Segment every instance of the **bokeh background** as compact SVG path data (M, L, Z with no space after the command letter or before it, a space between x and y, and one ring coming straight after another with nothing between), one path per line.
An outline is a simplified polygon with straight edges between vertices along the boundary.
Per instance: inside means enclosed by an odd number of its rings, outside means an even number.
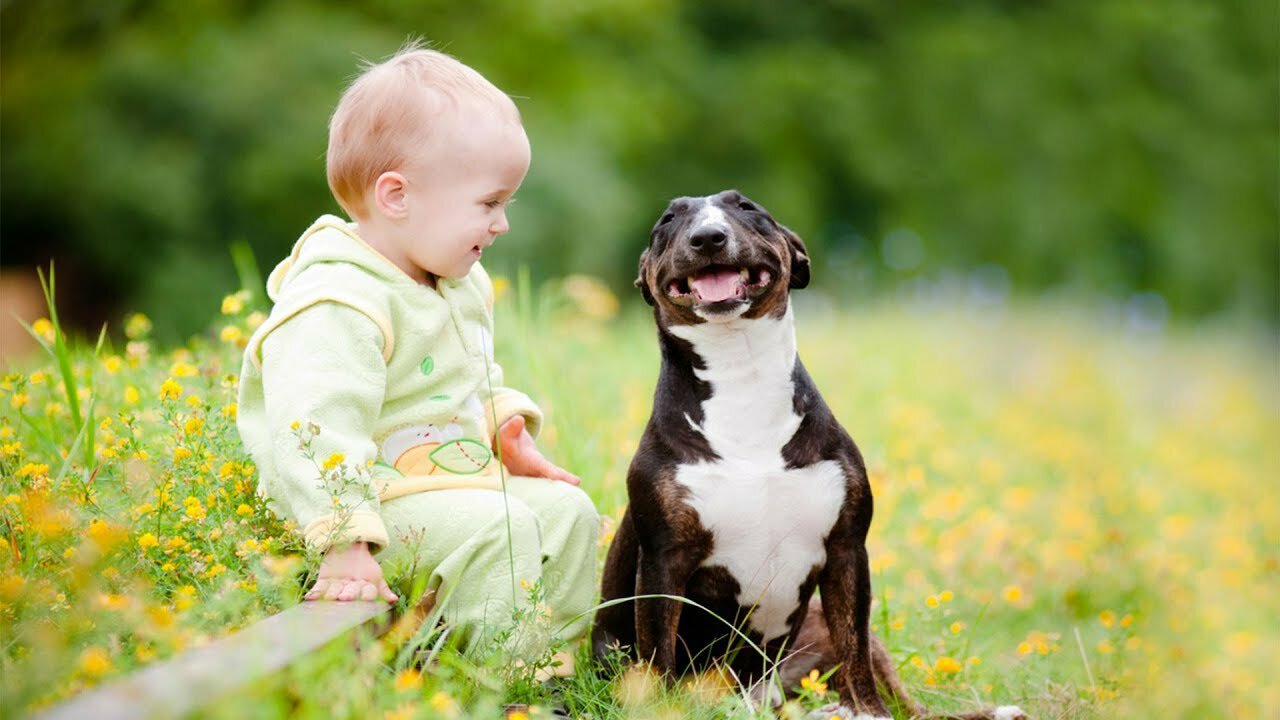
M477 67L519 102L534 148L534 165L512 213L513 231L486 263L499 274L528 266L535 281L573 272L598 276L624 295L649 227L669 197L738 187L806 238L817 264L816 283L837 301L947 286L992 298L1049 293L1117 305L1147 324L1224 315L1272 333L1279 317L1277 8L1274 3L1127 0L903 3L851 0L781 4L767 1L563 0L444 2L385 0L355 4L320 1L11 0L0 5L0 233L5 307L30 321L42 312L33 268L56 261L63 314L89 333L135 309L150 315L159 338L176 342L205 327L220 297L239 284L230 248L244 244L268 271L315 216L339 210L327 192L323 164L328 114L362 58L381 59L415 35Z
M915 693L946 708L1017 700L1039 718L1275 716L1280 590L1280 267L1280 5L1189 0L748 1L602 0L370 0L359 4L316 0L0 0L0 638L0 707L42 707L294 603L298 543L263 506L234 424L240 351L265 312L258 283L318 214L339 211L327 191L323 164L328 113L363 59L381 59L415 36L470 63L517 99L533 144L534 166L511 211L512 230L484 260L498 285L498 352L509 382L539 399L550 418L539 445L583 477L609 528L624 508L626 468L648 416L658 362L651 319L630 284L650 227L670 197L739 188L804 237L814 260L814 287L797 295L800 354L866 456L877 502L870 547L878 607L874 620ZM240 699L254 717L430 715L413 694L467 706L472 717L494 717L501 701L565 702L596 717L727 717L697 701L637 710L605 685L547 694L433 671L418 677L404 652L393 666L343 650L329 670L304 669ZM57 263L57 306L74 339L67 346L41 295L35 269ZM27 320L51 352L42 354L11 314Z

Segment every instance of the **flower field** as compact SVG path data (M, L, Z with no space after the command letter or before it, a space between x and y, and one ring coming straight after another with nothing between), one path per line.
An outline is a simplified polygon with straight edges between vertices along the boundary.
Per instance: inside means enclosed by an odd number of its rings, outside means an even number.
M1036 718L1151 717L1264 717L1280 705L1274 657L1280 636L1280 498L1280 378L1274 334L1225 324L1152 328L1111 307L886 300L841 311L802 296L798 304L800 354L831 407L860 445L871 473L877 508L869 544L877 600L872 619L918 698L934 708L969 709L982 704L1018 704ZM209 332L178 349L155 345L146 318L135 314L102 338L67 339L53 314L31 326L48 352L6 372L0 392L0 706L31 712L146 664L198 645L297 602L305 570L317 562L255 494L255 473L234 430L241 347L263 316L247 294L228 295ZM384 640L331 648L206 710L210 716L493 718L507 702L528 705L513 716L547 717L556 706L576 717L799 717L831 696L821 675L807 678L798 696L779 709L752 709L724 681L696 677L668 689L636 673L613 677L581 657L576 677L547 685L497 659L437 653L424 665L403 647ZM640 307L623 306L594 280L578 278L539 289L499 282L497 354L510 384L536 397L549 415L539 446L555 461L578 474L605 516L601 555L625 501L625 471L646 422L658 361L652 321Z

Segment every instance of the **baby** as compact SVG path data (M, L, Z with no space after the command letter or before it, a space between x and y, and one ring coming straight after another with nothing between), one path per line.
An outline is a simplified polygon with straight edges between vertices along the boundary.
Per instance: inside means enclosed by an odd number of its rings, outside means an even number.
M342 96L330 122L326 172L334 197L354 222L325 214L306 230L269 278L267 289L275 307L246 347L240 390L238 429L260 472L260 489L280 515L295 522L309 546L325 553L307 600L397 600L386 578L400 588L435 591L436 607L464 646L473 646L510 623L514 611L528 601L527 587L540 580L553 625L568 642L585 633L593 601L598 513L576 477L545 459L534 445L543 415L526 395L503 386L501 370L492 358L492 284L477 260L509 227L505 209L529 170L530 147L514 102L473 69L444 54L413 45L362 72Z

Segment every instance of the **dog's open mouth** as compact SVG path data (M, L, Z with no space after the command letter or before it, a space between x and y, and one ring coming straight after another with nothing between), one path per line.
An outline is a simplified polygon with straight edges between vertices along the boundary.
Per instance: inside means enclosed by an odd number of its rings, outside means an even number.
M744 300L763 291L770 284L772 277L768 269L760 267L754 268L723 265L710 265L686 277L671 280L666 287L667 294L675 303L688 305L695 303L720 303L735 300Z

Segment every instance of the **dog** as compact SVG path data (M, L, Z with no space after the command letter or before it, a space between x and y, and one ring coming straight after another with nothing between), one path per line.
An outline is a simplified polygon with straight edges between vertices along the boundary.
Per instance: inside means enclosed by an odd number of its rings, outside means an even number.
M887 718L891 715L877 688L878 681L891 701L920 717L927 714L907 696L886 649L868 628L872 596L865 539L872 519L872 495L861 453L824 401L798 357L790 292L808 286L812 265L804 242L762 207L735 190L710 196L676 198L660 217L641 256L636 285L654 310L662 359L651 416L627 474L629 504L607 555L602 582L602 601L637 600L607 604L598 612L591 643L598 658L622 648L667 676L719 666L776 703L770 687L791 687L811 669L828 670L840 702L821 711L847 718ZM951 717L1012 719L1026 717L1015 707Z

